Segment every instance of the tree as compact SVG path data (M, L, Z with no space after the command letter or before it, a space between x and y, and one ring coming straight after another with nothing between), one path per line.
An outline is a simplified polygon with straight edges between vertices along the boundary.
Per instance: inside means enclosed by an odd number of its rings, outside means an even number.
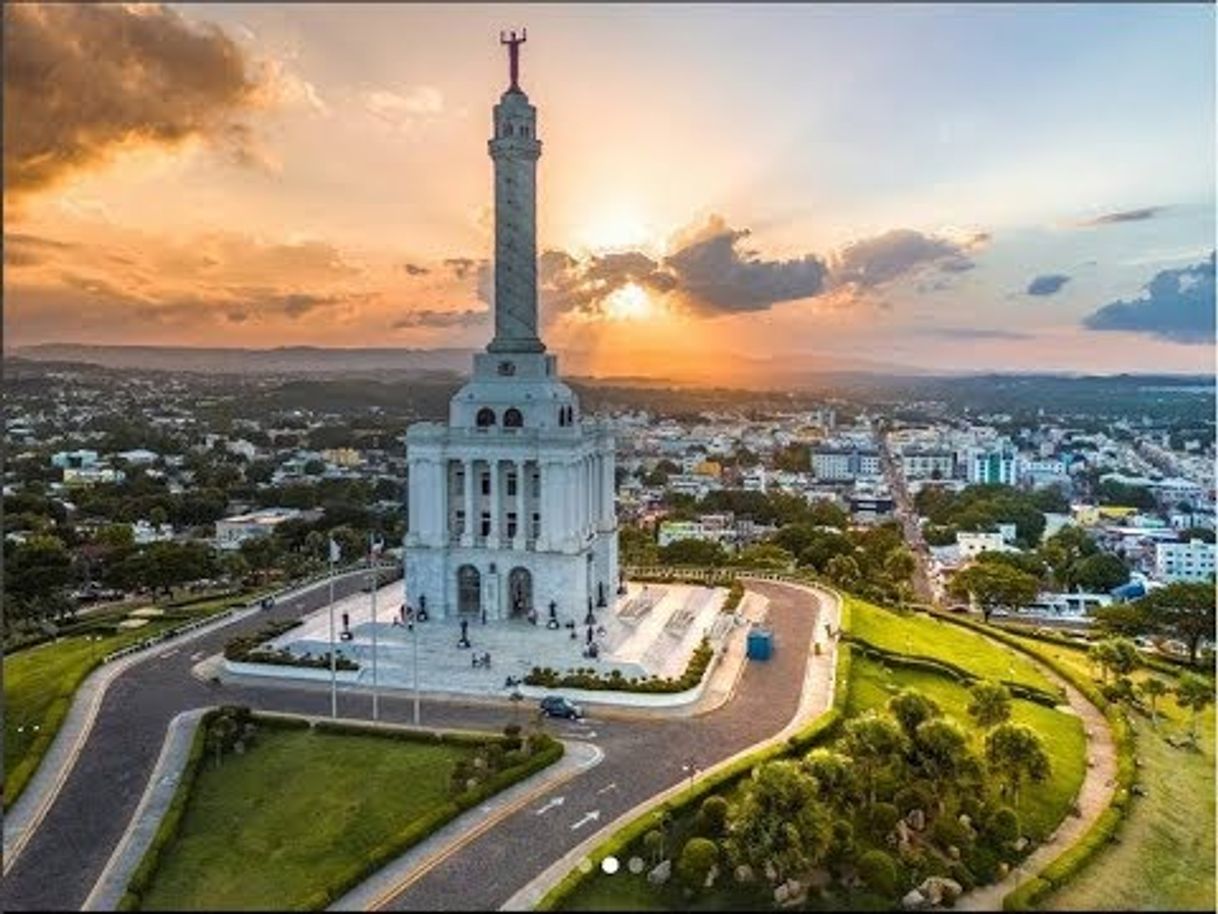
M916 727L913 740L914 755L917 765L935 787L936 796L942 809L943 797L967 774L977 770L977 762L969 748L968 736L955 721L939 717L925 720Z
M845 589L851 589L859 584L862 574L858 563L854 557L846 555L838 555L830 559L825 569L825 574L832 582Z
M906 582L910 579L916 568L916 561L912 552L906 547L902 545L890 551L886 556L883 563L884 573L894 583Z
M827 853L831 842L831 823L825 807L816 799L816 781L793 760L780 760L763 763L754 769L729 817L729 837L726 842L730 854L736 862L750 865L756 870L764 870L768 862L773 868L776 884L819 863Z
M1196 664L1198 647L1203 638L1213 638L1215 630L1215 584L1211 582L1176 582L1151 592L1135 603L1138 609L1145 612L1150 629L1182 640L1188 645L1190 662Z
M682 539L673 542L659 549L660 561L667 565L719 566L725 563L726 555L722 547L717 542L695 539Z
M889 718L881 716L872 711L847 723L844 744L844 748L860 770L866 791L868 805L875 804L875 784L878 773L898 761L906 745L906 740L897 724Z
M1079 560L1071 566L1068 573L1072 585L1081 587L1087 591L1105 593L1129 581L1129 573L1124 561L1119 557L1111 553L1098 553Z
M1096 608L1092 615L1098 627L1106 633L1123 636L1136 636L1151 631L1150 617L1145 609L1133 603L1120 603Z
M1151 709L1152 727L1157 728L1157 700L1169 692L1168 684L1158 677L1151 676L1139 684L1138 690L1147 701Z
M841 533L822 531L814 531L809 538L808 545L798 553L800 558L800 563L811 567L818 571L823 572L827 571L828 564L835 556L851 556L854 551L854 546L848 538Z
M858 785L851 758L845 755L826 748L817 748L808 753L803 760L802 765L815 779L817 786L817 795L822 802L848 805L857 800Z
M619 553L621 563L627 565L649 566L657 564L659 560L659 551L655 540L648 531L635 526L623 525L619 533Z
M1186 673L1179 678L1175 692L1175 700L1180 707L1189 709L1191 713L1190 738L1195 745L1198 738L1198 721L1200 712L1214 701L1215 687L1213 681L1196 674Z
M994 610L1000 608L1019 608L1035 599L1038 587L1037 579L1031 575L1005 565L978 563L962 570L954 576L948 586L948 593L959 599L975 599L982 611L984 620L988 622Z
M939 716L941 711L937 703L923 693L913 688L905 688L888 700L887 708L900 725L906 736L911 737L923 722Z
M785 571L790 569L794 562L794 558L790 552L780 546L772 544L756 544L744 548L735 556L734 563L743 567Z
M50 615L53 608L62 604L57 598L71 580L71 557L62 540L55 536L45 534L32 536L11 548L4 560L4 582L6 595L13 599L22 614L36 617Z
M686 842L677 861L677 876L685 886L696 892L702 889L708 875L718 858L718 849L714 841L701 837L693 837Z
M982 729L987 729L1006 722L1011 716L1011 694L1008 688L1001 683L989 680L979 680L970 689L970 702L966 711Z
M1004 794L1009 793L1013 804L1018 809L1020 788L1025 781L1044 782L1050 775L1050 762L1041 738L1034 730L1026 725L1006 722L992 729L985 737L985 754L987 765L1004 783Z

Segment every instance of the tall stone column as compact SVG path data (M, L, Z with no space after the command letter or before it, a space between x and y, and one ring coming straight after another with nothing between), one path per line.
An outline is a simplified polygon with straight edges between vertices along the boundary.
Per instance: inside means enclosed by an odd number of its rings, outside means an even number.
M544 352L545 348L537 333L536 172L536 164L541 152L541 143L536 137L536 109L517 85L513 84L494 108L493 124L494 136L488 142L488 150L494 164L495 232L495 337L488 346L488 352Z
M527 507L526 488L528 481L526 477L527 462L523 460L517 460L515 464L517 484L516 491L516 515L517 519L516 536L513 543L513 548L517 550L524 550L530 534L531 518L526 512Z
M475 528L474 505L474 468L475 462L467 457L463 460L464 474L464 507L465 519L463 531L461 537L461 545L468 547L473 545Z
M493 549L499 547L501 526L501 510L499 482L499 460L491 459L488 463L490 481L489 498L490 527L486 546Z

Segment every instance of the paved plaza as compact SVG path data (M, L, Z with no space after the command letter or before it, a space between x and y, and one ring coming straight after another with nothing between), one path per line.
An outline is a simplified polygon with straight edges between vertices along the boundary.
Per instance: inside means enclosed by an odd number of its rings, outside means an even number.
M606 674L617 668L626 677L677 677L683 673L693 652L704 636L719 644L734 627L734 616L720 612L727 595L726 589L678 584L629 584L611 607L597 610L591 632L598 656L587 656L589 628L582 613L578 618L557 613L558 628L548 627L549 610L540 611L535 625L526 619L482 623L475 618L466 625L469 648L459 646L462 630L458 621L432 619L409 626L401 622L402 586L400 581L381 588L376 594L376 623L372 622L372 594L359 592L336 602L333 609L340 654L360 663L360 671L342 678L369 686L373 678L373 631L376 626L376 683L389 688L414 688L416 652L418 659L418 686L421 691L503 695L508 677L521 679L536 666L563 671L587 667ZM329 649L329 610L324 608L270 643L298 655L325 655ZM274 674L294 678L301 672L324 676L326 672L275 666ZM474 659L490 654L490 667L474 666ZM351 639L342 640L344 617Z

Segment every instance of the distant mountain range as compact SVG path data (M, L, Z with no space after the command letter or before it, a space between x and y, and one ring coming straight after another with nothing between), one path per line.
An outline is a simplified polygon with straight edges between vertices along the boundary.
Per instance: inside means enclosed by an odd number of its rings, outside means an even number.
M75 363L113 369L156 370L228 375L270 375L304 377L371 377L383 379L444 375L467 376L473 349L333 348L302 346L265 349L98 345L67 343L51 343L11 348L4 357L43 363ZM1017 379L1098 377L1080 373L972 372L936 371L831 353L813 352L769 358L718 353L678 354L658 347L633 353L628 371L617 373L600 372L593 352L560 351L560 371L564 377L632 386L666 385L746 389L793 390L817 387L832 379L850 378L869 384L884 379L916 379L921 384L935 378L959 379L988 377ZM1172 387L1191 377L1204 386L1213 385L1213 376L1157 374L1113 376L1118 377L1159 378Z
M227 374L320 375L390 374L395 376L440 373L468 374L474 349L453 349L280 347L267 349L98 345L67 343L50 343L12 348L5 356L40 362L81 363L116 369L134 369ZM560 371L567 377L593 377L618 383L648 385L666 382L702 386L771 387L798 386L802 381L824 378L827 374L860 373L883 375L929 375L924 369L817 352L771 359L716 353L680 356L664 349L638 352L627 373L607 375L595 370L595 360L590 354L573 351L560 352Z

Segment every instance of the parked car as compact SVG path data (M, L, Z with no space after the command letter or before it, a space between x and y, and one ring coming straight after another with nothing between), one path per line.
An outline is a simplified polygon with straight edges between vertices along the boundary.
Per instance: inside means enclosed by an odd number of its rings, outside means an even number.
M548 717L554 717L578 720L583 717L583 712L579 705L562 696L547 696L540 701L540 710L542 715Z

